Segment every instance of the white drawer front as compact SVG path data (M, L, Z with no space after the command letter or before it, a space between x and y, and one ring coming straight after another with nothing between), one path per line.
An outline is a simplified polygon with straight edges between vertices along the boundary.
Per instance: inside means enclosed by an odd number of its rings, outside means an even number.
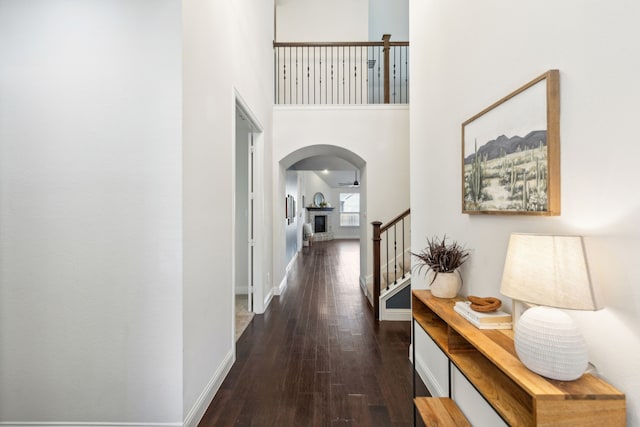
M493 408L484 399L479 393L454 365L452 365L452 398L464 414L474 427L491 427L508 426Z
M418 326L415 331L416 351L416 369L429 391L433 397L448 397L449 382L448 381L448 358L428 335Z

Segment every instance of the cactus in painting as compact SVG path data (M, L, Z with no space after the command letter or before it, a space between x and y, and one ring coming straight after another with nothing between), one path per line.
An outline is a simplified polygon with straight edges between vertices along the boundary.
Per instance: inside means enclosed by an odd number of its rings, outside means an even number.
M522 194L522 209L524 210L528 210L529 199L529 195L528 186L526 178L526 170L523 169L523 173L522 175L523 179Z
M477 139L474 146L475 154L468 179L468 183L470 196L472 200L476 203L480 201L483 187L483 174L481 161L480 157L481 157L477 150ZM485 156L486 159L486 153Z

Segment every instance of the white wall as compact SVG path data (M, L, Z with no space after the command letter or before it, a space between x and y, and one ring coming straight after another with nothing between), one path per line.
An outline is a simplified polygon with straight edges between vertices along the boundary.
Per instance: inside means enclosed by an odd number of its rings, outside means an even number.
M411 127L411 201L414 250L419 250L425 235L446 234L472 249L471 259L464 270L464 294L500 296L499 287L508 237L511 231L580 234L586 236L587 253L594 281L603 291L606 308L597 312L569 312L578 322L589 345L590 358L605 379L627 394L628 425L640 426L640 365L636 362L640 349L640 274L636 261L640 256L640 228L636 225L640 209L635 182L640 146L635 139L640 86L637 81L640 58L637 54L639 2L618 0L603 2L528 0L506 7L504 2L494 0L481 2L420 0L411 2L412 76L419 76L412 81ZM558 217L472 216L461 214L460 123L550 68L559 68L561 75L561 129L562 215ZM424 279L416 278L413 285L425 287Z
M0 221L0 422L101 422L180 423L182 419L181 221L181 87L180 2L175 0L133 1L29 1L0 1Z
M321 2L314 0L280 0L276 9L276 42L295 42L364 41L368 39L368 0L326 0Z
M0 422L82 423L195 425L233 361L234 169L235 160L234 117L236 97L240 95L264 131L259 137L258 181L269 196L259 203L262 254L259 285L270 290L272 257L271 253L272 193L271 153L272 57L272 2L144 0L135 2L87 0L81 4L58 0L0 1L0 235Z
M331 187L314 171L304 171L303 174L305 181L305 202L307 206L312 206L314 202L314 196L318 191L324 194L326 202L332 202L329 199L329 195L331 191Z
M257 184L256 190L258 194L255 210L256 243L259 247L260 257L256 262L257 270L254 285L261 288L255 291L256 296L264 296L263 301L254 301L254 312L263 312L270 297L273 281L272 269L273 263L273 232L272 228L273 216L272 192L273 188L272 163L272 125L274 93L273 60L273 18L274 4L273 0L227 0L230 6L231 37L223 35L220 40L229 40L233 43L228 53L233 59L233 87L254 115L252 118L260 128L260 132L255 136L256 158L255 180ZM216 51L216 66L220 68L220 54Z
M256 181L271 195L271 161L270 152L272 89L272 46L273 24L272 19L273 2L252 0L216 1L197 0L183 3L184 64L184 240L184 416L187 421L197 420L208 404L234 359L235 345L233 336L234 230L235 148L234 129L236 94L240 97L263 130L256 143L259 147ZM263 268L255 279L256 285L268 288L271 260L270 249L272 245L269 232L261 221L272 221L270 196L266 203L259 202L256 211L256 229L263 230L259 240L264 258L257 261ZM262 303L256 302L256 310L262 309ZM256 295L264 294L261 289Z
M275 160L281 160L294 151L308 146L329 144L342 147L356 154L366 161L366 167L360 167L362 215L361 219L366 225L362 243L367 248L361 252L366 253L365 262L361 267L361 281L369 272L372 257L371 244L372 233L370 223L375 220L388 221L406 209L409 205L408 134L409 106L379 106L345 107L304 106L306 107L274 107L274 144L273 155ZM279 221L274 221L274 274L281 280L284 274L284 229ZM282 173L274 170L274 179L277 183L274 198L277 202L284 192L284 178Z
M233 338L230 323L232 318L233 254L233 219L232 212L234 188L234 174L233 170L235 145L233 121L235 116L235 106L232 89L232 70L228 67L218 67L217 57L229 57L232 53L229 44L217 43L216 39L227 36L231 30L229 20L231 13L225 3L184 2L183 9L184 51L184 190L184 343L184 415L188 417L197 410L198 401L207 399L206 391L211 383L215 384L218 368L223 368L233 360ZM207 51L216 49L216 56L210 56Z
M368 28L370 41L380 41L383 34L391 34L391 40L398 41L409 41L409 0L368 0L369 6L369 21Z

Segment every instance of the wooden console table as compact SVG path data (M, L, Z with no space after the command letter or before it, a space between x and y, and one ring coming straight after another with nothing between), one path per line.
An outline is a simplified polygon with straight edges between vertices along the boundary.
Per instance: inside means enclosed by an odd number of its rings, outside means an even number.
M604 381L590 374L585 374L576 381L562 381L547 379L529 370L520 362L515 351L512 330L479 330L453 310L456 299L444 299L433 297L429 290L414 290L412 294L414 371L415 376L416 347L415 334L416 325L422 328L448 360L450 382L452 369L458 370L476 391L507 425L515 426L624 426L626 422L626 412L625 395ZM473 414L465 413L471 424L476 425ZM456 402L456 397L449 382L449 396Z

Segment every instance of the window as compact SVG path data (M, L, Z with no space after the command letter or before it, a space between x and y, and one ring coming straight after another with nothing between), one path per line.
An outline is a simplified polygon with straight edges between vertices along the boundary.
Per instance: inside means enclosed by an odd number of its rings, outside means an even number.
M340 193L340 226L345 227L359 227L360 193Z

